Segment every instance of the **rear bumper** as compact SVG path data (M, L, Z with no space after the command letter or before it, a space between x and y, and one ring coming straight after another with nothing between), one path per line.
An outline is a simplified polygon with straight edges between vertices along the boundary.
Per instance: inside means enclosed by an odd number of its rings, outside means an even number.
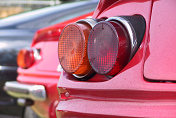
M33 70L34 73L28 73L32 71L28 70L27 68L25 73L24 71L23 74L19 74L17 78L17 81L22 84L22 83L26 85L31 85L30 89L31 87L32 89L32 85L40 85L45 87L45 91L47 95L46 96L46 100L42 101L32 100L34 101L34 105L33 103L32 108L38 116L46 118L51 115L52 117L52 113L55 115L56 114L55 111L56 105L54 104L58 99L59 97L57 89L57 83L59 79L59 73L43 71L39 71ZM53 112L48 112L49 111L52 109L54 109L54 114ZM52 118L54 118L53 116Z
M1 66L0 64L0 114L7 114L9 115L20 116L21 118L23 111L24 108L20 106L17 105L17 101L16 99L11 97L12 96L7 95L7 94L3 89L3 85L4 87L5 82L10 81L15 81L17 76L17 67L13 66Z
M5 91L10 95L14 97L20 98L24 98L33 100L42 101L46 100L46 91L44 86L42 85L36 85L28 84L24 84L14 81L10 82L6 82L4 88Z

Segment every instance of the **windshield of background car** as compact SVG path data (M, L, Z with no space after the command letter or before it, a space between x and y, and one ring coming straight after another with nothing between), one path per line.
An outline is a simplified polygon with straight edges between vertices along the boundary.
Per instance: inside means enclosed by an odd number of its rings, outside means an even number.
M87 1L82 1L70 3L67 3L51 7L44 8L26 13L21 14L13 16L0 20L0 28L3 27L14 27L15 24L15 27L21 29L25 28L30 29L37 29L45 27L51 25L56 24L81 15L88 13L94 10L95 10L96 6L97 6L98 2L97 0L91 0Z

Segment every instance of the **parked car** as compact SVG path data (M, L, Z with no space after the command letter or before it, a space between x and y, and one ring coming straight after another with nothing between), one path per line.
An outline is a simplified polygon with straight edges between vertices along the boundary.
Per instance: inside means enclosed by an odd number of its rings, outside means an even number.
M88 23L94 27L89 27L85 24L76 23L67 25L61 33L58 43L58 53L59 61L64 71L61 74L58 85L58 89L60 97L58 105L56 109L58 118L84 118L115 118L139 118L143 117L152 118L175 118L176 116L176 67L176 54L175 50L176 42L175 38L176 30L176 6L176 0L137 0L133 1L129 0L101 0L93 15L93 19L105 20L96 24Z
M23 48L30 48L30 47L34 33L40 28L42 28L51 25L57 24L61 22L66 21L75 17L86 14L94 10L98 2L96 1L82 1L80 2L68 3L57 6L46 8L41 9L18 15L13 16L3 19L0 20L0 57L1 55L0 64L0 114L8 114L21 116L23 113L23 107L21 107L17 106L17 102L16 99L12 98L6 94L3 90L4 83L7 81L15 81L17 76L17 65L16 60L18 51ZM36 38L35 36L35 39L40 39L34 41L33 44L34 46L41 38ZM51 33L53 32L49 32L48 36L53 34ZM41 37L45 38L41 40L47 40L46 37Z
M49 78L46 72L54 73L52 67L58 65L58 71L62 71L60 77L55 77L60 80L58 84L59 98L59 103L55 103L57 113L57 117L65 118L74 117L81 117L88 118L92 117L97 118L101 117L105 118L122 117L120 118L131 117L161 117L166 118L175 117L175 94L176 90L175 77L176 64L175 61L176 55L174 50L175 48L176 42L173 37L174 37L176 25L176 15L173 13L176 9L174 0L164 0L154 1L150 0L138 1L114 0L101 0L93 15L93 18L88 20L86 19L81 20L86 22L78 22L67 25L62 31L59 39L59 43L55 42L50 42L51 44L44 45L46 50L41 51L48 59L42 59L45 61L45 65L40 66L37 73L42 75L37 78ZM36 82L45 82L41 79L31 78L31 80L23 73L18 79L19 82L25 82L29 81ZM52 93L56 89L51 89L47 93L53 96L58 96ZM46 85L50 86L51 81L45 81ZM57 54L58 51L59 62L56 62ZM49 113L52 113L54 107L51 108ZM54 44L56 49L58 44L58 49L53 50L54 48ZM40 102L36 102L38 105Z
M93 12L90 12L90 13L74 18L58 24L42 29L38 30L35 35L31 45L32 45L30 49L24 49L20 50L17 58L17 62L19 66L18 70L18 74L17 81L7 82L6 81L4 89L8 92L7 93L10 95L18 98L18 104L22 106L26 107L25 114L24 112L24 117L27 118L30 116L34 117L51 118L56 118L56 116L55 109L59 98L57 88L57 83L60 76L60 71L58 67L59 62L58 64L57 52L53 51L57 49L57 44L60 33L65 26L70 23L78 21L81 22L85 22L83 21L79 21L81 19L85 19L87 17L92 16ZM52 63L50 62L52 59Z

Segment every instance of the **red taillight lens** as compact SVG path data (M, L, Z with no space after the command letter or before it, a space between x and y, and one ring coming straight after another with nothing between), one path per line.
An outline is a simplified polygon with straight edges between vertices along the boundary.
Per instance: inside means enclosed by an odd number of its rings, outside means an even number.
M112 76L118 73L128 62L130 58L131 49L130 42L126 29L120 23L113 21L103 21L94 26L90 34L88 42L88 56L90 63L92 67L97 73L102 74L110 75Z
M34 54L33 50L31 50L23 49L19 51L17 58L17 63L19 67L24 68L25 68L25 69L30 67L34 62Z
M70 24L65 27L62 32L60 36L58 46L58 50L59 60L61 65L66 72L77 75L81 76L85 75L90 72L91 68L91 67L88 60L87 53L87 44L88 38L91 28L89 25L85 24L77 23L73 23L75 24Z

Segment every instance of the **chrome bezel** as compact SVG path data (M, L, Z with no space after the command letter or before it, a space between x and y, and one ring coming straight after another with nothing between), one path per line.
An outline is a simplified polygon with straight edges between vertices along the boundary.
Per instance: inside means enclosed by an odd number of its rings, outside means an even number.
M94 72L94 70L92 68L88 73L84 75L81 75L71 74L78 79L83 80L85 80L83 78L93 74Z
M134 29L132 25L128 20L123 17L119 16L120 17L111 17L106 20L107 21L115 21L121 23L124 27L125 29L126 27L127 32L128 32L131 44L131 49L130 60L131 60L135 53L137 49L137 37Z
M86 18L88 19L83 19L76 22L77 23L85 23L91 26L92 29L98 22L96 19L90 18Z
M99 22L95 19L91 18L86 18L88 19L83 19L76 22L76 23L80 23L87 24L92 28ZM88 73L84 75L80 75L72 74L73 76L79 79L83 79L83 78L88 76L92 74L93 73L93 69L91 69Z
M41 58L42 58L40 54L40 50L38 49L32 48L33 53L35 61L36 60L41 60Z

